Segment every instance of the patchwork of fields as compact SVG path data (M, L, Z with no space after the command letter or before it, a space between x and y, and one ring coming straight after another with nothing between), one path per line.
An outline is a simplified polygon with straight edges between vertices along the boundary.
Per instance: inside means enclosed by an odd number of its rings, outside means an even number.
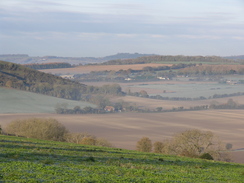
M196 83L198 82L180 83L180 82L176 84L169 82L164 82L166 83L154 84L142 84L127 86L133 91L138 91L143 90L148 91L149 95L160 95L164 97L177 97L196 98L202 96L207 98L212 96L215 94L222 94L220 95L226 94L230 94L234 93L243 92L244 90L244 86L243 84L237 85L232 85L213 83L215 82L209 83Z
M211 96L211 97L215 94L231 94L240 92L244 92L244 84L236 85L219 84L216 82L200 82L178 81L172 80L170 81L166 81L144 82L139 82L119 83L123 91L139 92L144 89L149 95L160 95L163 97L170 97L168 98L175 97L196 98L202 96L207 97ZM162 107L165 109L171 109L174 107L179 107L184 106L182 107L188 108L196 106L206 105L210 105L217 102L221 104L226 103L230 99L232 99L239 104L244 104L244 96L234 96L230 97L218 98L203 100L184 101L180 100L179 101L167 100L160 100L130 96L124 96L120 97L115 97L111 100L118 101L122 100L129 103L146 108L154 109L157 107ZM101 86L107 84L113 84L108 82L85 82L84 84L88 85Z
M32 93L4 88L0 88L0 124L4 126L13 120L18 119L23 119L31 117L37 117L54 118L61 122L72 132L86 132L108 140L118 148L135 149L136 142L143 136L149 137L153 142L158 141L163 141L164 139L172 137L173 134L188 129L198 129L211 131L218 135L224 142L233 144L233 149L244 148L244 131L243 124L244 114L243 110L213 110L158 113L126 113L104 114L68 115L63 115L53 114L56 105L62 103L67 103L69 108L76 106L84 107L89 106L94 107L94 105L88 103L61 99ZM124 91L131 90L131 92L137 92L144 90L150 95L161 95L164 97L187 97L191 98L203 96L208 97L217 94L230 94L244 91L244 85L223 85L216 82L190 82L185 78L187 81L162 81L147 83L148 82L138 83L119 83ZM244 96L240 96L193 101L181 101L159 100L129 96L121 97L114 97L112 101L118 101L122 100L140 107L154 109L157 107L163 107L163 109L171 109L183 106L185 108L203 105L209 105L213 102L226 103L230 98L239 104L244 104ZM92 71L115 70L113 71L132 69L136 70L149 66L153 67L164 66L166 64L138 64L134 65L100 65L96 66L92 65L81 66L73 68L43 70L44 72L56 74L75 74L88 73ZM233 157L235 162L244 163L244 151L240 151L233 153L236 157ZM109 83L88 83L92 85L101 85Z
M144 108L154 109L158 107L162 107L163 109L167 109L169 110L173 108L177 108L183 106L184 108L188 108L196 106L209 105L216 102L221 104L226 103L230 99L232 99L239 104L244 104L244 96L229 97L223 98L210 99L206 100L186 101L178 101L164 100L160 100L145 98L130 96L126 96L124 97L117 97L112 100L117 101L118 101L122 100L129 103L134 104L139 107Z

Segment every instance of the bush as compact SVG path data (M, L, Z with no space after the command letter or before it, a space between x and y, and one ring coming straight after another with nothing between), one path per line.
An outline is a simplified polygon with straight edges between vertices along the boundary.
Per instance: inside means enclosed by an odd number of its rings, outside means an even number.
M145 152L151 152L152 148L152 144L151 140L147 137L145 137L141 138L137 143L137 146L136 147L138 151Z
M64 141L64 135L68 132L66 128L60 123L55 119L49 118L50 119L38 118L32 118L28 119L22 120L17 120L10 122L6 128L6 133L11 134L13 134L17 136L23 136L29 138L34 138L46 140Z
M105 139L101 138L97 138L99 139L96 139L96 143L95 144L96 146L109 147L113 147L113 146L110 142Z
M65 136L65 141L67 142L81 144L87 145L91 145L107 147L113 147L113 145L105 139L100 138L96 138L95 136L85 133L67 133Z
M204 159L210 160L214 160L214 158L208 153L204 153L200 156L199 157L199 158Z
M92 136L86 133L66 133L64 137L66 142L79 144L83 138L87 137L91 137Z
M79 143L79 144L88 145L95 145L96 143L96 138L94 137L84 137Z

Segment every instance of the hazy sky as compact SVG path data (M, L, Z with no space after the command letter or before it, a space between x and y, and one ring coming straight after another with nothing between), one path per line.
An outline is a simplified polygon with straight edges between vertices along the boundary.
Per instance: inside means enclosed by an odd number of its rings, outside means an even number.
M0 0L0 54L11 54L24 53L33 56L43 56L47 55L83 57L84 56L93 56L98 57L124 52L135 53L151 53L165 55L218 55L222 56L231 55L244 55L244 0L152 0L75 0Z

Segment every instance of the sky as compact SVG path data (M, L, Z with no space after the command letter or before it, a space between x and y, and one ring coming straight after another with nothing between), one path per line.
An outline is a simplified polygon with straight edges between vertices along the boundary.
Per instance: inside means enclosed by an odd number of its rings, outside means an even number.
M102 0L7 0L0 0L0 54L27 54L31 56L45 56L49 55L76 57L101 57L118 53L141 53L167 55L201 55L205 56L210 55L224 56L235 55L244 55L244 0L205 0L203 1L191 0Z

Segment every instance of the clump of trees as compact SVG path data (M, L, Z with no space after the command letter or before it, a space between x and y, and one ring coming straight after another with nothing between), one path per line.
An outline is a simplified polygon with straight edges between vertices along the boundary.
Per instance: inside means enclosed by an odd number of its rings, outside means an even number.
M214 109L244 109L244 105L241 105L236 102L232 99L230 99L225 103L221 104L215 101L211 103L211 106L210 104L209 108Z
M118 84L109 84L111 85L105 84L107 85L103 85L100 87L96 86L92 86L90 85L86 87L86 93L89 94L102 94L107 95L105 94L118 95L123 95L125 94L122 90L121 86Z
M229 146L224 146L222 142L218 139L216 135L209 131L201 131L197 129L193 129L191 130L187 130L180 133L175 134L171 139L167 139L162 142L154 142L153 147L155 153L161 153L173 155L188 156L186 157L200 158L211 159L223 161L230 161L230 157L227 151L233 146L227 145ZM147 137L147 138L143 137L140 141L137 142L137 150L139 151L150 152L152 149L152 144L151 140Z
M65 127L65 126L60 123L55 119L51 118L47 119L43 118L29 118L31 119L17 120L13 121L7 125L5 132L9 134L13 134L17 136L23 136L29 138L34 138L46 140L63 141L64 141L64 135L69 132L68 131Z
M96 137L96 136L85 133L72 133L67 130L66 127L59 122L55 119L51 118L45 119L47 118L28 118L30 119L16 120L15 120L9 123L6 128L5 128L3 133L7 135L12 135L30 138L34 138L38 139L47 140L59 141L73 143L88 145L102 146L107 147L113 147L113 145L105 139L99 138Z
M38 63L30 64L25 64L24 66L34 69L38 70L43 69L49 69L64 68L70 68L73 66L69 63L57 62L55 63L48 63L36 64Z

